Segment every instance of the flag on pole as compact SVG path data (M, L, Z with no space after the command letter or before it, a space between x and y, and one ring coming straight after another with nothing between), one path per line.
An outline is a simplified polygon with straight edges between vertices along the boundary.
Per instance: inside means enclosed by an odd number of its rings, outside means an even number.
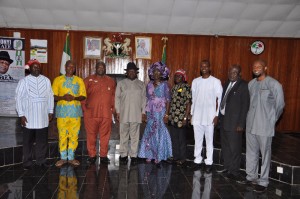
M60 74L64 74L62 75L66 74L65 67L66 60L67 61L71 59L70 44L69 33L67 33L66 37L66 41L64 47L62 55L61 64L60 70Z
M167 37L163 37L162 39L164 42L162 54L162 58L161 62L165 64L166 62L167 56L166 51L166 47L167 47L166 43L168 39Z

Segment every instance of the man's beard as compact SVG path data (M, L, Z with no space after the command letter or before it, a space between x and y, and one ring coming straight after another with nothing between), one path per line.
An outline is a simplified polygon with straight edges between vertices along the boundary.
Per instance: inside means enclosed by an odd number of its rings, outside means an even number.
M262 74L261 73L259 74L253 74L255 78L259 78Z

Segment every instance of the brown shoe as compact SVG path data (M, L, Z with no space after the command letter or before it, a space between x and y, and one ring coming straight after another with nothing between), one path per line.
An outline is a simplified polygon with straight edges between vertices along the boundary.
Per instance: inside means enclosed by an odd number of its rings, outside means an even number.
M57 161L55 165L56 167L60 167L67 163L67 160L66 160L60 159L62 160Z
M79 166L80 164L80 162L79 161L74 159L75 160L68 160L68 163L74 166Z

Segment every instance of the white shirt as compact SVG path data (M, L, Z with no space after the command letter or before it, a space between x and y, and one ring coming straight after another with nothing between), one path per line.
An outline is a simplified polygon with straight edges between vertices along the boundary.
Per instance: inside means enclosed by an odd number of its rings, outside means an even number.
M48 127L49 121L48 114L53 113L54 103L54 99L50 81L46 76L40 75L37 77L29 75L24 78L20 80L17 86L16 91L16 109L18 113L19 117L25 116L27 120L26 128L31 129L39 129L43 128Z
M229 82L231 83L229 84L223 97L224 98L227 93L230 87L231 88L232 88L236 82L237 81L233 82ZM225 104L225 105L223 109L220 109L220 113L223 115L225 115L226 103ZM222 100L221 101L222 103Z
M223 89L220 80L210 75L208 78L205 78L199 77L193 80L191 88L192 90L192 103L191 110L192 120L193 124L202 125L212 125L213 123L213 119L217 116L218 116L221 98Z

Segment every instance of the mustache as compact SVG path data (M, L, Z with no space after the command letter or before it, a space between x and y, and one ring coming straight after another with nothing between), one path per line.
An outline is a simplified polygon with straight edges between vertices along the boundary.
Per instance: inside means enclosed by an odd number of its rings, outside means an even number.
M261 76L263 74L259 73L261 74L253 74L255 78L257 78Z

